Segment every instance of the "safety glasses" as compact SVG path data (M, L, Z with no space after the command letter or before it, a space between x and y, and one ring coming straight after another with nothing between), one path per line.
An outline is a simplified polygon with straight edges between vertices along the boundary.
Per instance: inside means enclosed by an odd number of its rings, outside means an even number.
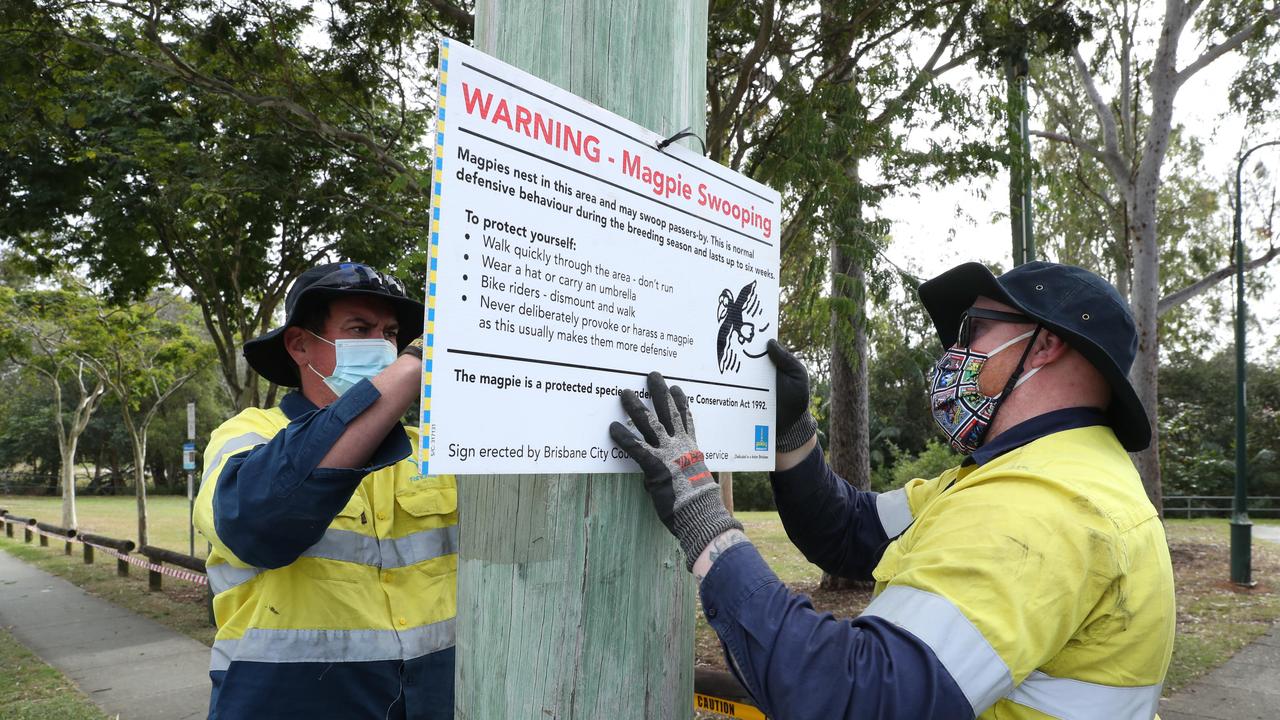
M314 283L312 287L340 289L358 289L379 290L398 297L406 297L403 283L392 275L382 273L366 265L355 263L343 263L340 268L326 275Z
M972 307L963 312L957 336L957 346L968 348L973 338L973 319L1013 323L1032 323L1037 322L1032 318L1022 314L975 307Z

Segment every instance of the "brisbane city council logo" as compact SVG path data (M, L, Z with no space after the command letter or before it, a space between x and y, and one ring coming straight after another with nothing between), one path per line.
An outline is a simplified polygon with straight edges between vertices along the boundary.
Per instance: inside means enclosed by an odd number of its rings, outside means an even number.
M749 350L758 333L768 330L768 323L758 327L751 321L764 315L756 290L756 282L752 281L741 289L736 296L727 288L722 290L718 298L717 317L720 324L717 340L718 365L721 373L736 372L742 367L739 352L749 358L757 358L766 355L766 350L762 348L756 353Z

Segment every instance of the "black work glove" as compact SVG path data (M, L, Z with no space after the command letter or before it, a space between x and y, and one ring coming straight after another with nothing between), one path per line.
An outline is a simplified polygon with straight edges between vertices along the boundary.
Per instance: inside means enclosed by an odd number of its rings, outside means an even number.
M634 391L624 390L621 397L623 406L632 421L627 425L613 421L609 434L640 466L645 476L645 486L662 522L680 543L686 557L686 567L691 570L693 563L714 538L731 529L741 530L743 526L728 513L721 498L719 486L705 464L703 453L697 448L694 428L686 397L679 387L668 387L661 375L654 371L646 379L654 409L652 414Z
M777 451L786 452L798 449L817 433L817 423L807 410L810 398L807 369L799 359L781 346L775 339L767 342L767 352L776 369L777 387L777 402L776 425L778 434Z

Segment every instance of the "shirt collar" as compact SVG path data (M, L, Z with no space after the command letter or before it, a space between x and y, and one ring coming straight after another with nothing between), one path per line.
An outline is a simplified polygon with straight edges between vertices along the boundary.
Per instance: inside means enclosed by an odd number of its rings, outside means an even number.
M280 401L279 406L281 410L291 422L308 413L318 410L318 407L308 399L297 389L286 394Z
M1028 419L1010 428L976 450L961 464L966 465L975 464L980 466L1004 454L1045 436L1070 429L1107 424L1106 414L1101 409L1090 407L1073 407L1053 411Z

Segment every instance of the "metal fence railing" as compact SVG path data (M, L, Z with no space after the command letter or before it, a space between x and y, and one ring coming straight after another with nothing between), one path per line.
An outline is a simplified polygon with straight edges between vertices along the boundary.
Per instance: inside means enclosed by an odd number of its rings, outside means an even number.
M1164 516L1189 518L1198 517L1230 517L1234 496L1169 495L1165 495L1163 499ZM1247 511L1251 516L1264 517L1280 517L1280 496L1248 496Z

